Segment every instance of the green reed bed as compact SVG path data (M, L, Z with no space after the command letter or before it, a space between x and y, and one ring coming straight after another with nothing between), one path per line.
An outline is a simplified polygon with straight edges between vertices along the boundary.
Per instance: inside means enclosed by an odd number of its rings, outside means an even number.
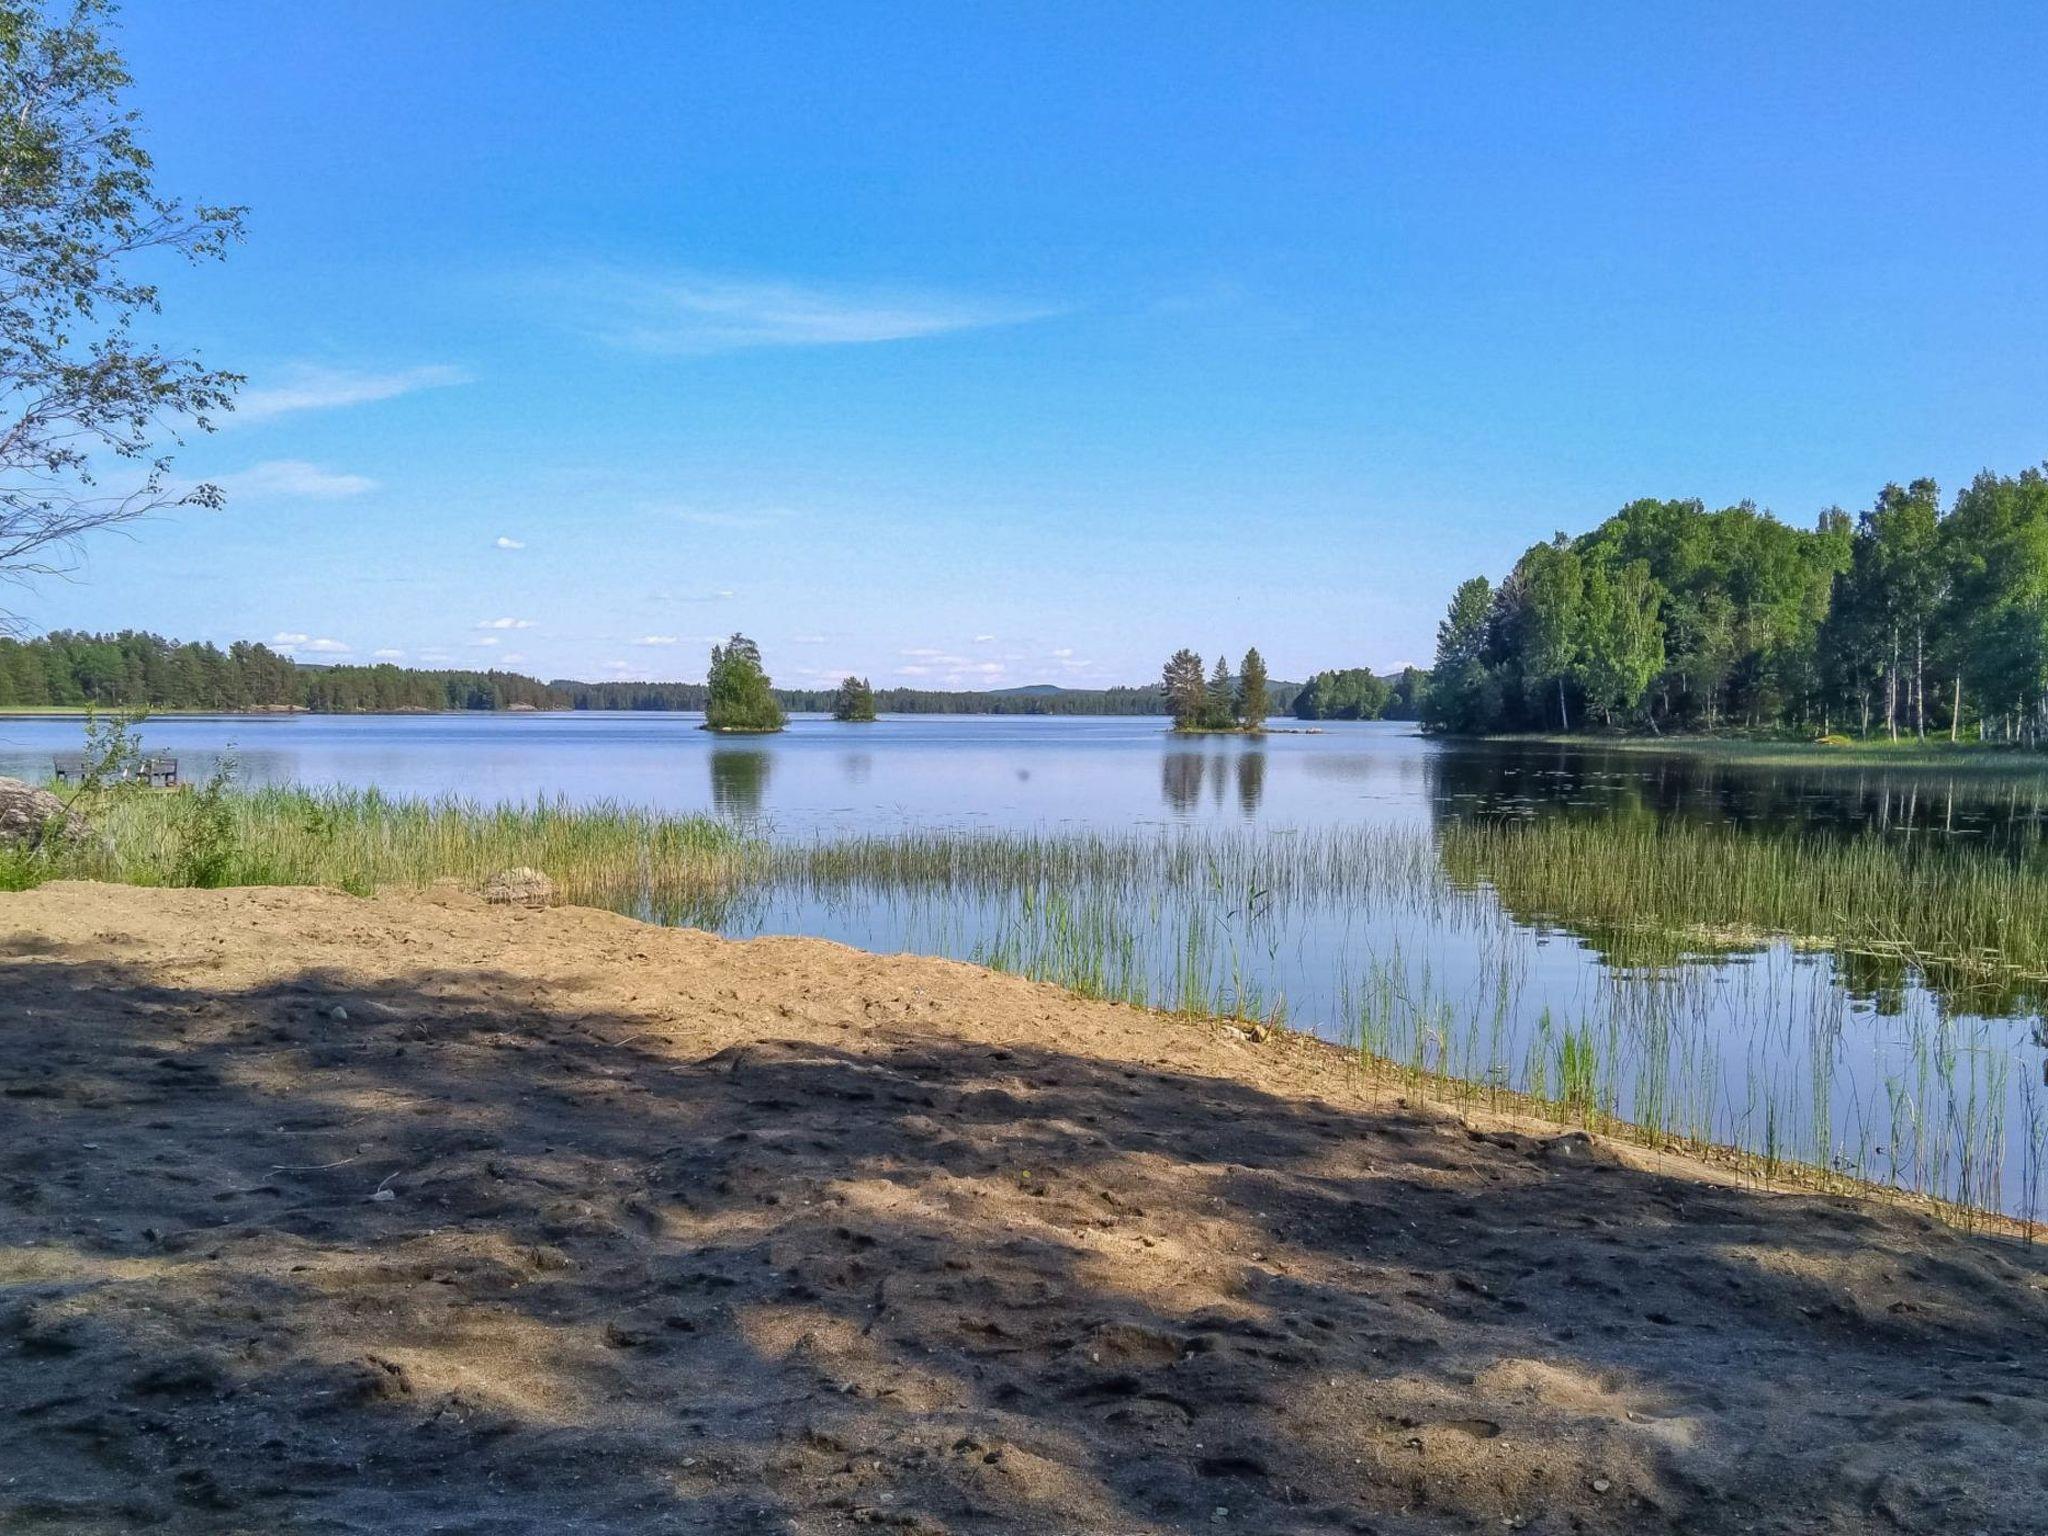
M560 802L490 807L455 798L428 800L389 796L374 790L263 788L241 791L113 794L91 810L92 836L11 866L15 885L64 876L150 885L327 885L365 894L381 886L420 888L447 877L474 886L507 867L532 866L550 875L565 900L676 920L713 921L746 884L758 860L757 847L728 825L702 816L676 816L606 804L573 806Z
M1794 836L1688 824L1623 825L1558 819L1516 824L1457 824L1440 829L1437 840L1446 872L1461 886L1491 888L1517 918L1618 934L1634 930L1689 939L1707 947L1771 936L1911 962L1936 981L1987 985L2048 980L2048 870L1990 852L1909 838Z

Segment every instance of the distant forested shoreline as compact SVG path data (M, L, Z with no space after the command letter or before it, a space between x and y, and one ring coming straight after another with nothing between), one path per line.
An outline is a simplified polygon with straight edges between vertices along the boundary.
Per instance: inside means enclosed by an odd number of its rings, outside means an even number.
M59 631L29 639L0 638L0 709L121 709L243 712L382 713L515 710L702 711L709 693L705 683L545 680L510 671L305 664L257 642L237 642L225 648L130 630L113 633ZM983 691L883 688L873 691L879 713L1098 716L1165 716L1170 713L1163 690L1157 684L1093 689L1041 688ZM1360 718L1356 686L1332 694L1327 679L1356 679L1363 669L1323 673L1309 684L1270 682L1273 712L1306 718ZM774 689L782 708L795 712L831 712L838 689ZM1388 683L1385 699L1406 703L1416 696L1416 678L1411 674ZM1316 705L1319 694L1332 706L1327 713Z

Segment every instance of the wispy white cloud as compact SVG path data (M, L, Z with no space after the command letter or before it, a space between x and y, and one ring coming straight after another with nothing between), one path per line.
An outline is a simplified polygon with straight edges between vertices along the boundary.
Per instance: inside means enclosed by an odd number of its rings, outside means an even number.
M380 660L393 661L404 659L406 653L403 649L386 647L377 649L372 653L374 659Z
M352 648L344 642L328 637L316 637L307 632L299 631L281 631L274 635L271 643L273 648L288 654L348 654Z
M501 638L495 635L486 635L472 639L470 645L477 647L495 647L501 644Z
M427 365L387 371L361 371L302 364L280 370L272 382L259 381L240 395L232 417L244 421L259 421L298 411L329 409L390 399L426 389L470 383L470 375L460 369L443 365Z
M648 634L640 637L632 642L635 646L648 647L660 647L673 646L680 643L681 637L676 635L656 634Z
M366 476L327 470L304 460L284 459L260 462L247 469L218 477L217 481L230 495L262 499L326 500L344 499L376 490L378 482Z
M973 638L975 643L992 643L996 641L998 637L994 634L990 633L977 634Z
M735 278L690 272L646 273L611 268L581 273L571 289L571 303L583 306L583 327L606 344L652 354L687 356L758 347L829 346L897 341L1043 319L1058 311L1046 307L930 292L886 291L784 281Z
M505 617L479 621L476 626L479 630L525 630L535 627L535 621L529 619Z
M514 551L526 549L526 545L524 541L502 535L495 538L494 545L498 550Z

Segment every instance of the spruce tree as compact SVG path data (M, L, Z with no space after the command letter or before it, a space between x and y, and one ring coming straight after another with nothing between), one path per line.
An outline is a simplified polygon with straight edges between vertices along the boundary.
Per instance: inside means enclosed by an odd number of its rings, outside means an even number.
M1266 666L1258 649L1252 646L1246 653L1241 664L1235 703L1236 717L1243 728L1255 732L1264 730L1264 723L1272 711Z
M1204 725L1211 730L1222 730L1230 728L1234 722L1234 699L1226 658L1220 653L1208 680Z

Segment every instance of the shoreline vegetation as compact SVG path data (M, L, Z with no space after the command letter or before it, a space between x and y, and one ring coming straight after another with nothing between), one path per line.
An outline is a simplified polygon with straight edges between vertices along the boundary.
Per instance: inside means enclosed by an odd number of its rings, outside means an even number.
M1810 1164L1814 1177L1893 1184L1968 1224L1999 1203L1995 1152L2009 1132L2040 1153L2042 1125L2007 1127L1998 1092L1944 1075L1982 1069L1982 1051L1935 1044L1912 1076L1887 1084L1893 1122L1944 1126L1937 1144L1903 1149L1897 1129L1849 1147L1820 1124L1797 1137L1802 1087L1760 1062L1731 1090L1682 1049L1674 1062L1641 1060L1621 1016L1549 1019L1524 1052L1501 1034L1512 969L1458 997L1393 953L1359 957L1343 977L1337 1013L1308 1018L1242 968L1264 933L1321 904L1363 911L1395 901L1433 912L1491 951L1490 923L1561 926L1616 963L1675 967L1689 955L1760 949L1775 941L1832 952L1851 983L1882 993L1915 978L1961 1009L2036 1008L2048 994L2048 870L1867 840L1841 844L1692 828L1601 829L1557 820L1524 825L1449 824L1432 833L1360 829L1271 840L1248 832L1095 834L902 833L772 845L712 817L563 804L494 807L396 798L373 791L225 790L217 784L185 795L116 790L95 812L90 835L0 857L0 890L70 878L149 886L326 886L361 896L452 881L475 890L504 868L542 869L564 901L672 925L749 931L749 915L779 892L828 903L876 895L928 911L940 930L964 912L990 916L989 936L961 958L1061 986L1077 995L1262 1031L1293 1026L1349 1045L1363 1066L1398 1070L1417 1092L1448 1103L1534 1106L1558 1121L1763 1171ZM1744 1135L1716 1138L1709 1100L1733 1090L1750 1105ZM1642 1098L1643 1072L1658 1074L1654 1096ZM2028 1152L2028 1210L2039 1170ZM1956 1101L1968 1101L1968 1121L1951 1123Z

